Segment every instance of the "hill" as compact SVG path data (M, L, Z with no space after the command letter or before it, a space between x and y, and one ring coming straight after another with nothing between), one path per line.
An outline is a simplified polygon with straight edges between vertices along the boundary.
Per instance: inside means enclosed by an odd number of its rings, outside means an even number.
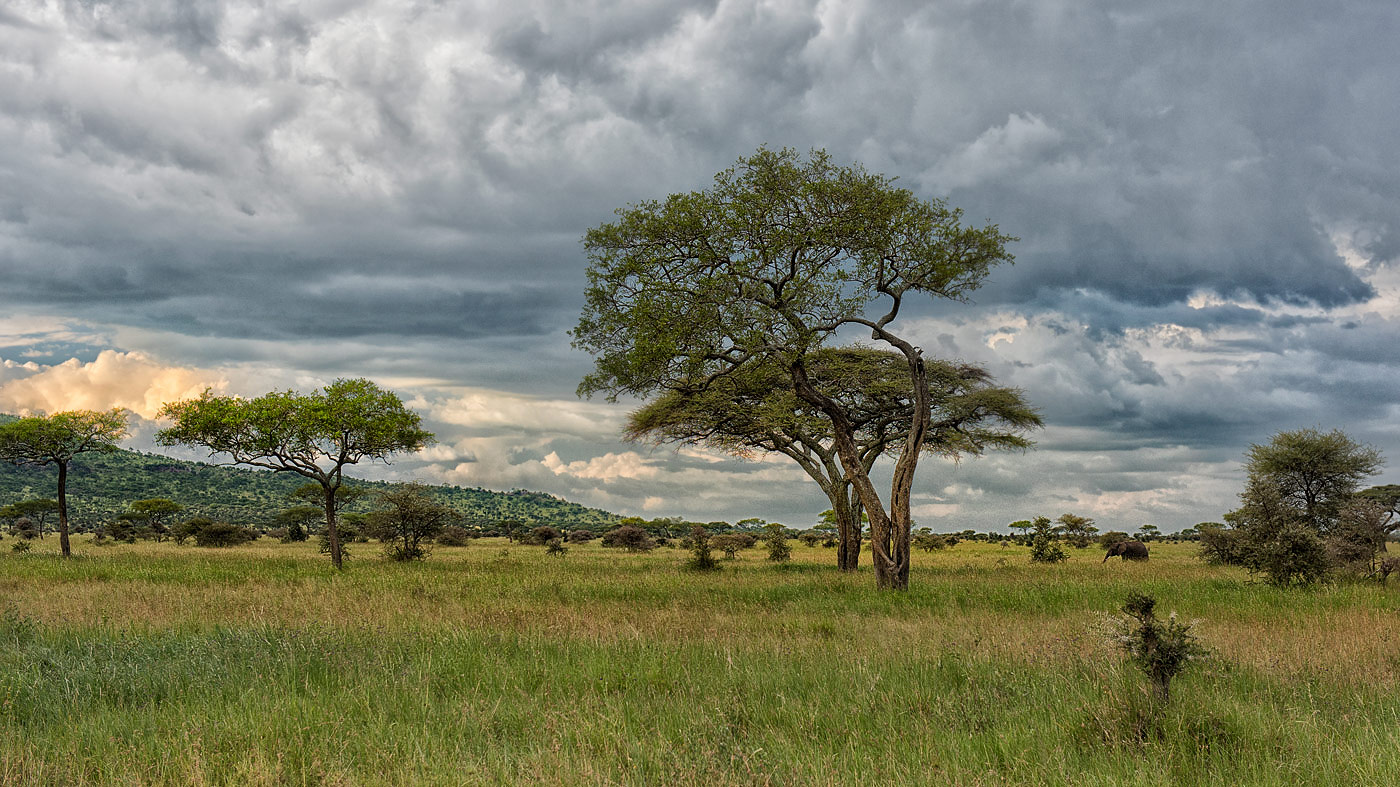
M70 512L76 527L90 526L126 511L129 501L152 498L168 498L188 507L190 513L242 524L268 524L278 512L293 505L287 495L308 481L299 475L186 461L131 451L120 451L109 454L83 454L71 463L68 483ZM616 522L618 515L572 503L548 494L519 490L504 492L454 486L432 486L434 495L463 514L470 524L490 525L505 519L567 527L591 527ZM36 497L53 498L56 472L51 468L24 468L0 463L0 506ZM388 483L347 479L350 485L382 490ZM349 510L368 510L368 501Z

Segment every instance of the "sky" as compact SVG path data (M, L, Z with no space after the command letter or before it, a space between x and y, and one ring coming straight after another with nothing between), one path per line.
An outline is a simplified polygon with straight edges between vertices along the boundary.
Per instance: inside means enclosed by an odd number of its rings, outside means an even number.
M1245 451L1283 429L1339 428L1391 459L1375 483L1400 481L1400 125L1400 6L1390 0L1198 0L766 1L427 3L394 0L43 2L11 0L0 7L0 411L23 413L123 406L137 414L129 446L149 451L160 403L214 391L247 396L364 375L401 394L440 440L421 454L358 470L365 476L546 492L623 514L731 521L751 515L806 528L827 503L792 461L621 443L618 430L633 403L578 399L573 392L592 360L569 346L585 283L582 235L627 205L706 187L716 173L762 146L825 150L1016 236L1014 266L998 268L970 303L925 302L895 323L930 355L980 364L1039 408L1046 423L1030 452L921 463L913 500L917 524L942 531L995 528L1036 514L1093 516L1104 531L1155 524L1167 531L1218 518L1237 504Z

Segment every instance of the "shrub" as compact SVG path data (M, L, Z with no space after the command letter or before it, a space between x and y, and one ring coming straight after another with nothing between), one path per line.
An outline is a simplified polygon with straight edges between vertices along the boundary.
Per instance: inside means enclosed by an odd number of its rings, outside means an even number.
M822 539L822 535L811 531L804 531L797 536L803 544L808 547L815 547Z
M424 560L430 552L429 545L447 525L454 523L458 516L452 508L435 500L427 487L419 482L396 485L375 494L382 506L368 515L366 533L382 541L384 555L394 561Z
M1209 524L1203 523L1197 527L1201 557L1208 562L1217 565L1244 566L1246 559L1246 543L1242 532L1221 524Z
M752 545L753 539L746 534L731 533L712 536L710 540L710 545L724 552L727 559L736 559L738 552Z
M1120 620L1116 639L1118 643L1150 679L1156 699L1164 702L1168 700L1170 683L1191 661L1204 655L1206 651L1190 633L1191 626L1178 621L1174 612L1165 623L1155 617L1155 598L1136 592L1130 592L1122 609L1125 617Z
M576 529L569 532L567 540L573 544L579 544L586 543L596 538L596 534L591 531L582 529Z
M233 546L257 539L261 535L252 529L225 522L215 522L203 519L194 533L194 539L197 546L206 547L224 547ZM194 522L199 520L190 520Z
M436 543L443 546L465 546L471 541L471 533L464 527L457 525L450 525L443 528L436 538Z
M786 529L780 523L770 523L765 525L763 538L768 550L767 560L775 562L785 562L791 559L792 551L787 539Z
M948 547L950 538L946 536L929 532L925 530L914 534L912 541L914 546L928 552L932 552L936 550L942 550Z
M564 546L562 537L556 537L546 542L546 554L557 556L562 556L568 552L568 547Z
M1262 540L1251 546L1248 552L1247 566L1253 571L1262 573L1270 584L1281 587L1310 584L1322 579L1327 574L1331 563L1327 548L1322 539L1309 527L1295 522L1281 527L1272 539Z
M535 545L547 545L549 542L557 539L562 541L563 535L559 530L551 526L537 526L531 530L524 540L527 543Z
M30 551L31 545L28 540L17 540L11 547L12 551L18 553L22 553Z
M686 564L688 568L700 571L709 571L718 568L718 564L712 554L710 545L711 537L704 527L697 525L692 528L689 538L691 545L692 557Z
M641 552L650 551L658 545L646 532L634 526L624 525L606 533L602 538L601 544L605 547L611 547L622 548L630 552Z
M1041 563L1057 563L1067 560L1067 555L1057 542L1045 535L1037 535L1032 539L1030 561Z

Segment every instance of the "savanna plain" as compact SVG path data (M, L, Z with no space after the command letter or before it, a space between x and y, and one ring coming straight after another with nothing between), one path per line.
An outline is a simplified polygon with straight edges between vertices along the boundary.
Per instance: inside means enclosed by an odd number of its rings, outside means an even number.
M876 591L869 571L839 573L831 550L797 545L792 562L772 565L757 548L709 573L686 570L684 549L633 555L585 543L561 556L491 538L437 550L421 564L392 563L358 543L344 572L335 572L312 544L258 542L219 550L150 542L97 546L79 535L74 559L62 560L51 537L27 553L0 553L0 785L454 785L465 784L700 785L761 784L1400 785L1400 626L1400 588L1358 582L1285 590L1254 582L1241 569L1204 564L1191 544L1155 544L1149 563L1101 562L1101 549L1072 550L1063 565L1031 564L1025 547L969 542L916 557L908 593ZM1210 652L1174 680L1169 704L1156 705L1143 676L1110 638L1111 620L1131 590L1153 595L1163 613L1174 610Z

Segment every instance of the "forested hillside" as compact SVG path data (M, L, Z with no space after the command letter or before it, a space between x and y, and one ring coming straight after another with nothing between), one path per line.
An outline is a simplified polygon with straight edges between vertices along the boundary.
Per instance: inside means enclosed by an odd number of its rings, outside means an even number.
M166 497L188 507L190 513L241 524L268 524L278 512L295 504L287 496L308 480L296 475L186 461L130 451L107 454L82 454L73 461L69 471L68 498L75 527L90 526L125 511L132 500ZM547 494L520 490L507 492L452 486L433 486L434 495L463 514L468 523L486 525L508 520L564 526L606 525L619 519L616 515L565 501ZM26 468L0 463L0 506L32 498L52 498L55 494L56 472L53 468ZM350 480L349 484L373 489L386 487L385 482ZM373 499L351 506L349 510L368 510Z

